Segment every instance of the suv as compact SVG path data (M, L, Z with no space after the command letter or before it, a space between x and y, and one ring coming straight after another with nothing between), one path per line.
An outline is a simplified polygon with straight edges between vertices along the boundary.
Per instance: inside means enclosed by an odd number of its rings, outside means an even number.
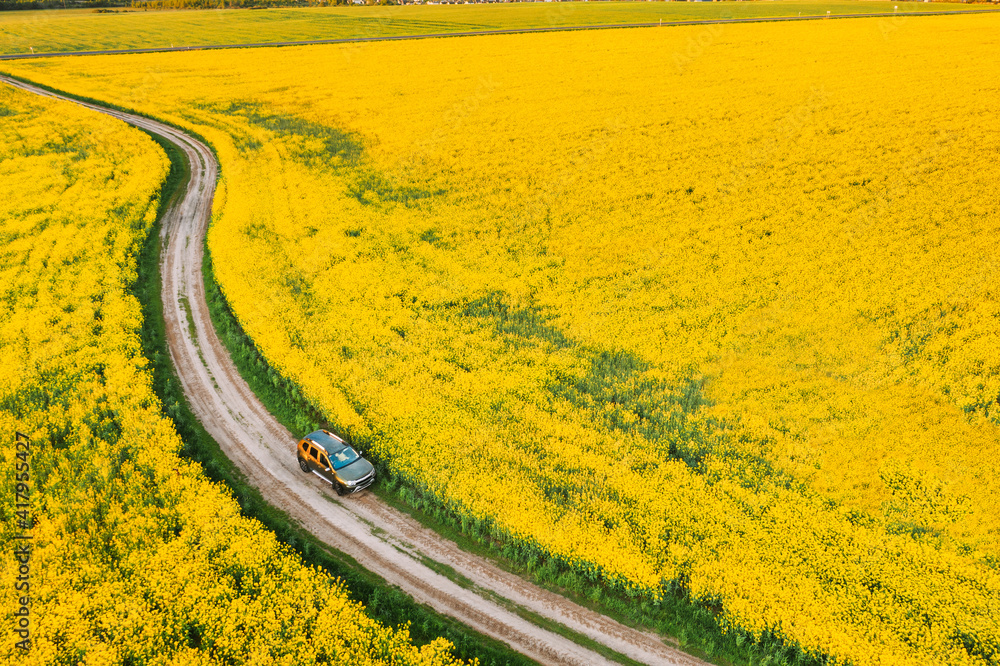
M375 471L372 464L364 458L341 438L326 430L318 430L306 436L298 442L297 455L299 465L303 472L315 474L321 478L331 482L338 495L342 496L359 491L371 485L375 479Z

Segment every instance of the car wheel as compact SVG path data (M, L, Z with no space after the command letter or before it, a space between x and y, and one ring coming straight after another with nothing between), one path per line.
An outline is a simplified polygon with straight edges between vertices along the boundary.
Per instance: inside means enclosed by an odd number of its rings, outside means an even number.
M343 496L346 494L346 490L342 484L335 480L332 483L338 495L339 496Z
M308 473L310 472L308 465L304 459L300 458L298 458L298 463L300 468L303 472Z

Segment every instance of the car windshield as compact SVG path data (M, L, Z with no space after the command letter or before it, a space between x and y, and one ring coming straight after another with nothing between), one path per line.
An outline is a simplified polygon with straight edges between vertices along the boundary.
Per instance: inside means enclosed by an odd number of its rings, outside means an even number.
M316 444L322 448L328 453L333 469L340 469L356 461L360 456L355 450L340 439L325 431L319 430L308 435L306 439Z
M358 459L360 455L350 447L345 447L338 451L331 452L331 459L334 469L340 469L350 464Z

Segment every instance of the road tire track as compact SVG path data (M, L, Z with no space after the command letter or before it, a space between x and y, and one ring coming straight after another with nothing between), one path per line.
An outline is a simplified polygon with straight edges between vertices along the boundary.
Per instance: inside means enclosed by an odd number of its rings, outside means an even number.
M266 500L282 510L326 544L351 556L361 565L421 602L541 663L554 665L599 666L613 663L600 654L526 620L510 608L518 607L557 623L638 662L657 665L700 666L706 663L664 643L658 636L635 630L502 570L489 561L469 553L367 492L341 500L335 497L331 485L299 470L295 455L295 438L265 409L238 372L211 325L201 270L204 245L219 167L211 150L202 142L173 127L148 118L77 100L0 75L0 81L32 93L76 103L157 135L174 144L188 157L191 174L185 193L164 214L161 230L162 301L170 355L193 413ZM448 566L473 585L464 587L425 564L429 560Z

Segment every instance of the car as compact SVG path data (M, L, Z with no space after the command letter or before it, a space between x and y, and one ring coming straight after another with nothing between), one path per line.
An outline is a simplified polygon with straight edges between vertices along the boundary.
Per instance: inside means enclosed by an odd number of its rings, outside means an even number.
M370 486L375 480L375 467L357 451L338 436L326 430L317 430L302 438L297 444L297 456L300 469L305 473L312 473L331 483L338 495L342 496L354 493Z

